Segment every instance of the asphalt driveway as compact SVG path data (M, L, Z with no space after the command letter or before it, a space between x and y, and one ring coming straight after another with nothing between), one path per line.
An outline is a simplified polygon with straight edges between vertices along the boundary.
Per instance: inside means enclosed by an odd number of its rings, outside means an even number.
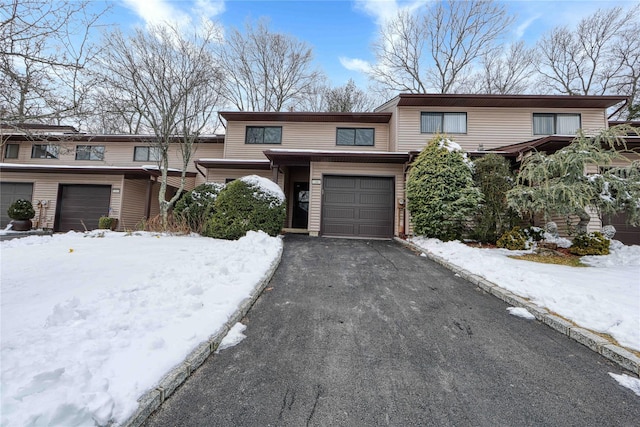
M245 318L247 339L211 358L148 420L147 426L372 426L376 425L489 426L636 426L640 417L640 398L614 381L607 373L622 373L620 367L544 325L509 315L503 302L487 294L427 258L421 257L395 242L315 238L287 235L282 262L269 286Z

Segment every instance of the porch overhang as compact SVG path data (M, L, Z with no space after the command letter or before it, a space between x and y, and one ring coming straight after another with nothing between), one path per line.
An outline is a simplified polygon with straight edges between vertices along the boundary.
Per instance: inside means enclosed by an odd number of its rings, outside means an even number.
M128 179L142 179L152 177L159 177L161 174L159 169L155 166L129 167L89 166L39 165L41 164L22 164L0 163L0 172L17 172L40 173L44 174L49 173L84 174L85 175L122 175ZM168 172L168 176L173 177L181 177L181 171L171 168ZM186 172L185 177L196 177L196 172Z
M271 163L269 160L263 159L246 160L242 159L199 159L195 161L197 166L213 169L248 169L267 170L271 169Z
M298 150L272 149L263 151L273 166L309 166L311 162L339 162L362 163L382 163L405 164L410 160L410 154L406 152L390 152L368 151L346 151L330 150L326 151L310 150Z

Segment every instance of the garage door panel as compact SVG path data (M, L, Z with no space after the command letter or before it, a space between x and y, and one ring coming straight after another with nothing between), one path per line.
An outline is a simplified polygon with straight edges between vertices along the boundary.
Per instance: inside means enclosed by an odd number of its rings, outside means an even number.
M362 220L371 220L387 224L389 220L394 220L388 209L370 209L360 208L358 218Z
M355 201L355 193L351 192L352 193L335 192L331 192L326 194L326 199L329 203L334 204L347 204L352 205Z
M339 219L352 219L356 218L355 209L351 208L344 208L328 207L326 213L327 215L334 220Z
M56 224L55 231L65 231L76 230L81 231L95 229L98 227L98 221L101 216L108 215L110 203L111 189L111 185L60 185L59 192L59 201L57 211Z
M325 177L325 188L333 189L333 188L337 189L341 188L346 189L355 189L357 183L356 179L341 179L337 177Z
M360 204L365 205L388 206L392 200L387 193L363 193L359 195L359 200Z
M3 229L11 220L7 213L9 206L18 199L24 199L32 201L33 193L33 183L20 183L4 182L0 184L0 225Z
M325 176L323 183L322 222L321 229L323 235L354 237L363 237L386 238L393 237L394 217L394 178L385 177L348 176Z

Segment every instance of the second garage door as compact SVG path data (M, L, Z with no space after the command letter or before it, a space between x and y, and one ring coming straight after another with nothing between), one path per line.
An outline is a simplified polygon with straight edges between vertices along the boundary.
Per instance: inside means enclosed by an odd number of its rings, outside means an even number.
M4 228L11 220L8 215L7 211L10 205L15 201L19 199L24 199L32 201L33 183L20 183L2 182L0 185L0 227Z
M73 230L79 231L90 230L98 228L99 217L108 215L110 203L111 186L107 185L60 185L57 208L55 230L63 232Z
M394 234L394 178L384 177L352 176L324 176L323 183L322 218L321 233L327 236L381 238L391 238Z

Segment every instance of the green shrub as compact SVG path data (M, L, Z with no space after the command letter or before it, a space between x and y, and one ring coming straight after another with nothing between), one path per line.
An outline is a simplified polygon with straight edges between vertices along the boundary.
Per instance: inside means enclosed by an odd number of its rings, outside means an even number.
M524 250L528 249L528 239L524 232L519 226L515 226L510 230L506 232L498 239L496 244L499 248L503 248L511 250Z
M530 226L525 228L521 230L524 234L527 240L531 242L539 242L544 239L544 236L545 232L542 228Z
M100 229L104 229L115 230L117 226L118 222L118 220L119 219L110 217L103 216L99 218L98 227Z
M35 215L35 211L31 202L31 201L24 199L18 199L10 205L7 211L8 216L12 219L17 220L28 220L32 219Z
M180 223L184 223L192 231L198 233L202 232L207 222L212 216L215 211L215 202L218 195L224 187L224 184L212 183L205 183L184 194L178 201L174 207L173 214L176 220Z
M514 187L514 177L509 161L502 156L490 153L474 161L473 180L483 194L483 201L475 215L472 236L475 240L485 243L495 243L500 236L516 224L518 220L518 214L507 206L506 192Z
M236 180L228 184L219 194L215 203L215 211L207 223L203 235L223 239L234 240L244 236L249 231L256 231L261 230L272 236L280 234L284 223L286 212L286 206L282 197L268 191L258 183L261 178L253 176Z
M407 181L407 206L411 214L414 230L417 235L421 235L438 238L444 241L460 239L467 230L470 217L478 210L478 206L482 199L480 191L474 186L471 166L458 145L438 135L428 143L412 164Z
M610 253L609 249L610 241L601 232L594 232L590 233L585 233L577 235L573 240L572 245L569 249L570 253L581 256L588 255L606 255Z

